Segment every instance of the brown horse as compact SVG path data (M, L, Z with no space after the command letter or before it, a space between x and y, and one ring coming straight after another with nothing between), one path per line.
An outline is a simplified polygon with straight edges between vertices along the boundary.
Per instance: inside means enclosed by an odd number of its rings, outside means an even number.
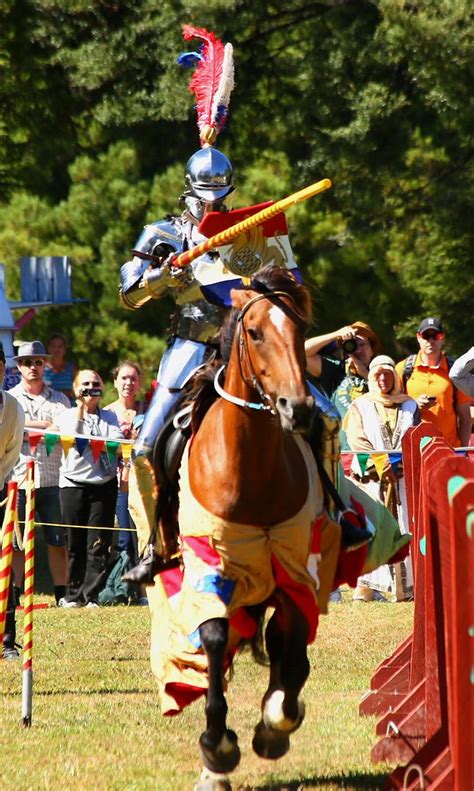
M231 787L209 776L213 773L224 775L236 767L241 757L235 733L226 727L227 706L224 694L224 672L228 664L234 612L256 605L276 607L265 630L265 643L270 663L270 680L261 705L262 715L253 737L253 749L264 758L279 758L289 750L289 736L303 721L304 707L298 696L308 676L307 643L314 639L317 617L315 581L307 569L315 517L322 509L322 495L313 456L300 434L308 430L313 417L314 400L309 394L305 380L304 329L311 316L311 302L307 288L297 282L287 270L267 266L256 275L249 287L231 291L233 309L223 333L223 345L231 348L227 365L218 371L213 382L218 396L203 415L197 406L192 440L181 475L180 527L184 561L184 582L193 599L187 610L197 614L198 646L207 658L206 729L199 739L205 771L197 788L206 789ZM204 584L195 569L187 570L188 547L206 535L215 557L210 587ZM202 526L209 515L210 530Z

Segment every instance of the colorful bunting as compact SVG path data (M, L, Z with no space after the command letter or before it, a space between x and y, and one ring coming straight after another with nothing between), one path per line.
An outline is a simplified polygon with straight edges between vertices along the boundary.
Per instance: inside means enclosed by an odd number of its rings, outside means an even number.
M361 473L360 471L361 476L363 476L366 470L366 468L370 455L367 453L356 453L357 457L360 467Z
M91 449L93 457L95 464L99 459L100 455L103 450L105 446L105 440L99 439L91 439L89 442Z
M76 436L75 438L75 442L77 450L81 456L88 445L89 444L89 440L88 439L84 437L80 437Z
M371 459L373 462L380 479L381 479L388 460L388 455L385 451L384 453L371 453Z
M402 459L402 454L400 453L390 453L389 455L389 459L391 467L395 475L397 475Z
M132 451L132 445L123 443L121 446L122 454L123 461L126 462L130 460Z
M106 440L106 446L107 454L111 463L115 463L117 454L119 448L121 443L117 441L111 440Z
M45 433L44 438L44 442L46 450L47 456L49 456L59 439L59 435L54 433Z
M74 444L75 440L73 436L63 435L61 435L60 438L61 444L65 455L66 457L68 453Z
M36 453L37 447L42 437L42 434L38 434L30 432L28 437L31 453L34 454Z

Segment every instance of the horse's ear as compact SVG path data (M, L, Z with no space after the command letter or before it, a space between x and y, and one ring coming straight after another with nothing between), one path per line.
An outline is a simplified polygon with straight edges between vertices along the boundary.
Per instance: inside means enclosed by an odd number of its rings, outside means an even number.
M252 294L249 290L243 290L234 288L230 290L230 296L233 307L241 310L244 306L251 298Z

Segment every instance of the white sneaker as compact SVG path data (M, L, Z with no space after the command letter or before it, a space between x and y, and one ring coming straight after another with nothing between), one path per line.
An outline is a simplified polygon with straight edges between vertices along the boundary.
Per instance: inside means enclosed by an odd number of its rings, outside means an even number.
M68 601L64 598L61 598L58 602L57 606L63 608L80 608L84 606L84 602L74 601Z
M99 608L100 605L97 603L93 601L89 601L85 606L87 607L85 608Z
M341 591L340 592L339 588L330 593L328 599L329 603L343 603L343 599Z

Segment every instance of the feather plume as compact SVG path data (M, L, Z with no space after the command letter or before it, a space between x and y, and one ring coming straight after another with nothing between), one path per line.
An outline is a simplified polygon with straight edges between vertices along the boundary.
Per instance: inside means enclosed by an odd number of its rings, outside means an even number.
M233 47L230 43L224 45L213 33L201 28L184 25L183 30L183 35L186 40L198 38L203 41L201 48L202 59L198 61L197 66L189 85L190 91L195 94L197 103L198 125L200 131L201 145L213 144L218 134L224 126L227 118L230 98L234 83Z

